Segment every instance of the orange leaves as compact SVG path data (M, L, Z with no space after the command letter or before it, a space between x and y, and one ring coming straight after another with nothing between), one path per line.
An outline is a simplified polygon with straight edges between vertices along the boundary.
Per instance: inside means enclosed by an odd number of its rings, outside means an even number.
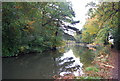
M31 21L26 24L31 25L34 23L35 23L35 21Z
M113 66L109 64L106 60L108 59L108 54L104 55L103 54L99 56L98 56L96 60L97 61L92 62L95 63L95 62L101 67L99 68L105 67L106 69L111 68L115 68Z
M99 73L98 71L98 75L104 78L110 78L111 77L110 73L112 68L113 70L114 66L111 65L108 59L110 56L108 54L100 53L102 54L98 55L92 63L97 65L99 67L100 71Z
M20 9L23 7L21 6L15 6L15 8Z
M97 50L93 47L97 44L94 43L90 43L92 44L87 44L90 46L88 48L94 51L95 51Z
M90 47L88 48L94 51L96 51L96 49L94 48Z
M108 64L102 63L100 63L100 66L104 66L106 68L115 68L113 66Z

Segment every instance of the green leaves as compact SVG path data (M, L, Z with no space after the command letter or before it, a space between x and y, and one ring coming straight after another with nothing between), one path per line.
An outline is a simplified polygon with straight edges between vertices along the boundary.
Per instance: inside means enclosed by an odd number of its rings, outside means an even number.
M90 14L91 18L89 18L84 26L84 28L82 32L83 33L82 36L82 41L85 42L96 42L97 44L102 43L104 43L108 41L109 32L110 34L111 32L113 36L115 32L118 32L114 29L117 29L118 25L118 15L117 17L118 11L117 12L118 8L118 3L112 2L110 3L105 2L101 3L97 6L99 7L93 10L94 9L90 9L89 14L90 12L91 16Z
M23 3L14 2L8 3L4 2L3 5L3 43L3 56L13 56L17 54L15 53L19 54L17 53L22 50L18 49L21 47L28 46L30 51L35 50L32 48L44 50L48 48L56 48L56 47L61 45L62 38L62 34L63 30L60 28L63 23L63 21L66 22L71 23L71 21L73 21L74 13L73 11L70 3L56 2L53 3L49 2L29 2L21 2ZM23 52L27 50L28 49L24 48ZM42 49L43 48L45 49Z

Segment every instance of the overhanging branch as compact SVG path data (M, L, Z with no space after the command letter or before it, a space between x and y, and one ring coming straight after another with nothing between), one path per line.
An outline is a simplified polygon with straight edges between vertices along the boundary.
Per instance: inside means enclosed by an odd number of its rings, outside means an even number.
M67 29L70 29L76 31L77 34L82 34L80 30L74 27L68 26L63 26Z

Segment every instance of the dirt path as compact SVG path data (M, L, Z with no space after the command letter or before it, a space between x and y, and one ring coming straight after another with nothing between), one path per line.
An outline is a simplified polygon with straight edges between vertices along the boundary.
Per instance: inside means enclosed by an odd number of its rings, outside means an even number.
M118 64L119 60L118 59L120 55L120 51L118 51L115 49L111 49L111 53L109 58L110 64L114 66L114 68L110 70L111 72L111 74L110 74L112 77L112 79L119 79L119 81L120 81L120 77L118 75L119 71L118 73L119 69L119 62Z

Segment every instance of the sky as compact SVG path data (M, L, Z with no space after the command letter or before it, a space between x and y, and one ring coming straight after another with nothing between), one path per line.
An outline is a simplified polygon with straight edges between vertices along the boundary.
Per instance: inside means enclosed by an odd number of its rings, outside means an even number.
M78 20L80 20L80 23L76 24L74 27L78 28L80 31L85 23L86 19L85 18L89 17L86 15L90 7L85 7L86 4L92 1L96 2L96 0L68 0L72 2L72 6L74 11L76 15L77 16L73 19Z

